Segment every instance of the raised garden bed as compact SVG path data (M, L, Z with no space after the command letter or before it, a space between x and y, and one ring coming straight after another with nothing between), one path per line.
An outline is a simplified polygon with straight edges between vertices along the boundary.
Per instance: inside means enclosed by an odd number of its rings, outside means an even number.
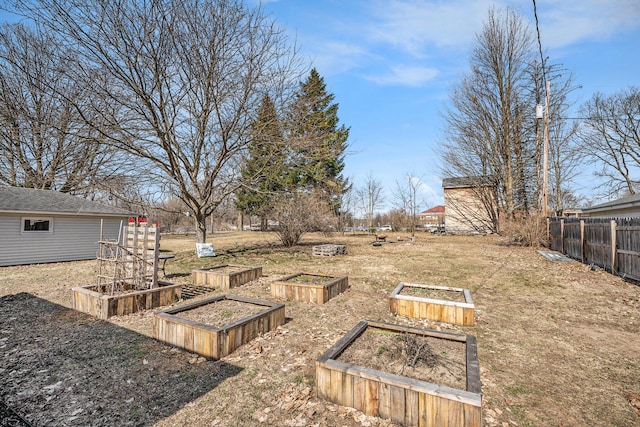
M346 245L328 244L323 245L319 245L313 246L312 251L313 256L325 256L346 255Z
M389 306L391 312L401 316L423 319L448 323L463 326L473 326L475 307L469 291L465 289L431 285L400 283L391 294L389 298Z
M155 313L153 319L153 337L158 340L211 359L219 359L229 354L242 345L284 323L285 315L285 309L283 304L233 295L223 294L168 309Z
M158 287L145 290L133 290L129 292L123 292L112 295L107 294L106 286L90 285L72 288L72 307L79 311L87 313L102 319L106 319L112 316L130 314L143 310L147 310L169 305L177 301L181 298L181 291L182 285L162 281L158 281Z
M482 426L482 396L475 336L436 331L365 320L360 322L350 331L315 361L316 395L340 405L356 408L366 414L388 419L406 426L457 426L478 427ZM376 365L376 356L392 352L394 346L405 345L409 350L408 342L413 343L413 351L398 352L395 360L383 359ZM441 371L452 371L452 367L460 364L461 359L462 366L461 378L447 378L448 386L438 382ZM427 368L418 369L418 363L426 364ZM454 387L457 381L462 383L461 387ZM422 371L427 379L421 379Z
M228 264L199 269L192 270L192 278L195 285L203 285L221 288L223 290L228 290L233 287L236 287L257 279L262 276L262 266L251 267L239 265Z
M319 304L323 304L343 292L348 288L348 276L339 277L301 272L287 276L271 284L271 292L273 296L278 298L303 302Z

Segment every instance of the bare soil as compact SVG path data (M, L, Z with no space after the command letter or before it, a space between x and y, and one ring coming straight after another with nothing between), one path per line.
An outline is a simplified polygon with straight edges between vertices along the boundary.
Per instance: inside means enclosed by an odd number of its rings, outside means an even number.
M192 309L179 312L176 316L194 321L200 323L220 327L227 325L257 313L264 310L266 307L239 301L223 299Z
M301 274L287 280L286 282L306 284L313 285L321 285L330 282L334 278L324 276L304 274Z
M344 362L367 368L446 386L466 391L466 348L464 343L438 338L405 333L392 332L368 327L366 331L361 335L339 355L338 360Z
M33 426L290 426L391 426L395 424L316 398L314 390L314 361L358 322L367 319L476 335L483 395L484 426L639 426L640 398L640 288L606 272L578 263L549 262L530 248L507 246L499 237L418 235L415 243L395 242L373 247L371 235L307 235L300 246L284 249L271 233L217 233L211 237L220 264L262 265L264 277L232 290L234 294L271 301L270 282L299 271L349 277L349 289L322 305L286 301L286 324L259 337L219 361L210 361L152 339L152 311L147 311L102 321L71 309L71 287L95 283L95 261L74 262L0 268L0 401ZM431 284L469 289L476 305L475 327L462 327L395 316L389 312L388 297L400 282ZM204 298L222 291L192 286L190 270L209 266L212 260L196 258L194 237L163 236L160 247L177 255L166 263L167 281L188 284L192 298ZM313 257L312 246L326 243L347 244L350 254L338 257Z
M409 286L404 286L399 294L402 295L411 296L421 298L434 299L442 301L458 302L462 303L466 302L463 292L459 291L451 290L434 289Z

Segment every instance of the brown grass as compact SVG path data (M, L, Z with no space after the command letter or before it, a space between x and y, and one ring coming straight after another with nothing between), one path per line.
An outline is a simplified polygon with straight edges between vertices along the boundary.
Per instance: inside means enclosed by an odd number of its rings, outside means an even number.
M221 264L237 264L263 267L263 278L231 290L235 294L270 300L269 282L299 271L336 276L349 275L350 289L323 305L286 302L287 324L260 337L222 360L234 372L211 383L210 388L166 414L149 419L157 426L195 425L248 426L260 425L387 426L394 424L316 398L313 391L315 359L363 318L473 334L477 336L483 393L483 415L485 426L504 425L533 426L638 425L640 420L629 400L640 393L640 288L602 271L593 271L581 263L550 263L530 248L504 245L499 237L476 237L418 235L415 244L399 242L373 247L370 236L337 236L306 235L301 245L291 248L281 247L274 236L263 232L213 234L212 238L218 258L196 259L193 238L163 236L160 248L176 253L176 258L167 262L168 281L190 283L191 269ZM476 307L476 327L466 328L396 317L389 313L387 298L400 281L466 288L470 290ZM70 287L94 283L94 261L0 268L0 299L23 292L65 307L71 307ZM220 362L203 361L177 350L164 354L156 350L159 343L144 341L138 352L127 356L152 363L197 363L209 370L220 369ZM151 312L111 319L107 324L147 337L151 336ZM347 244L346 256L312 257L312 246L326 243ZM20 396L31 383L26 380L17 385L0 384L1 398L10 403L23 402ZM6 314L0 312L0 346L6 335L9 343L16 331L8 333ZM64 322L87 322L87 318L69 315ZM102 390L85 389L85 393L99 400ZM62 408L68 396L61 392L54 397ZM27 402L20 408L27 419L32 408ZM147 347L155 349L153 355L145 353ZM148 402L149 408L158 403Z

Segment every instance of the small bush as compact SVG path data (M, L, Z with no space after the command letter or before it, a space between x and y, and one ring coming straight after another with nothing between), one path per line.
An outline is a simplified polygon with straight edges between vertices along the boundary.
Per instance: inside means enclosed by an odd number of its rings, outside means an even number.
M501 224L501 234L507 238L509 244L534 247L549 247L547 231L546 217L539 213L535 213L528 216L506 221Z

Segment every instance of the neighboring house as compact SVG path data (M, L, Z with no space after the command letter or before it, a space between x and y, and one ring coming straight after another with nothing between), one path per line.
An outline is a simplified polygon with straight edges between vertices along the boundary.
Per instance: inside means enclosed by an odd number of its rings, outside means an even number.
M445 232L457 234L488 233L495 232L497 225L497 195L495 187L487 177L457 177L443 179L443 183L445 206Z
M126 224L131 213L121 209L107 206L56 191L0 186L0 266L92 259L96 258L101 229L101 220L103 225L103 238L113 240L118 239L120 223Z
M425 228L434 227L438 227L444 224L445 220L445 206L441 205L438 205L434 207L421 212L418 215L418 222L420 226Z
M591 207L582 209L581 216L586 217L640 217L640 194L636 194Z

